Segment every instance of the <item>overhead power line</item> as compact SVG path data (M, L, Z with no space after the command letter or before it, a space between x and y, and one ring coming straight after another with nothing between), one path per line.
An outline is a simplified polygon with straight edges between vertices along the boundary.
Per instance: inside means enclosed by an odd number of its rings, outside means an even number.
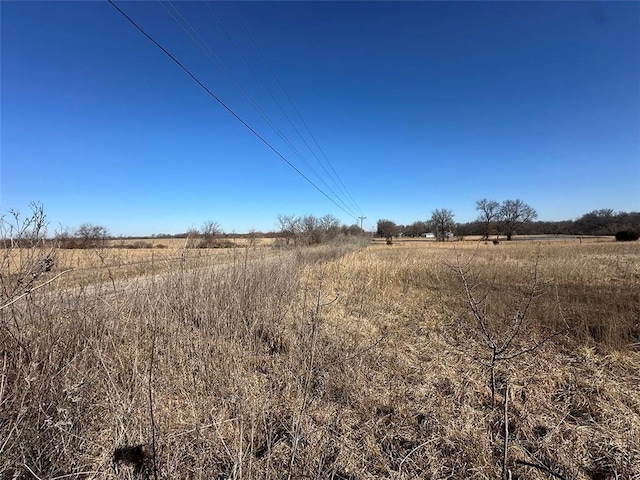
M331 187L308 161L272 119L240 84L221 58L212 49L189 21L170 0L166 1L157 1L172 19L190 38L218 68L224 74L235 89L256 111L292 151L309 169L324 187L330 196L342 205L355 218L356 213ZM220 27L253 72L256 79L260 79L258 73L254 71L249 61L244 55L241 49L226 30L221 21L209 5L205 3L210 12L213 13ZM295 126L288 117L274 96L269 92L272 98L296 131L300 134Z
M254 47L259 54L264 64L268 69L276 83L293 109L297 116L330 168L330 172L326 167L320 158L305 137L301 133L272 92L268 90L271 97L299 136L307 147L317 162L332 181L340 193L345 196L346 200L350 201L352 207L357 211L361 211L358 206L349 193L347 189L324 152L291 98L285 89L279 77L270 63L248 26L243 20L235 6L231 3L230 5L237 19L242 26ZM248 60L242 53L239 46L236 46L251 69L252 68ZM207 6L211 12L215 14L211 6L207 2ZM324 181L323 183L338 197L339 197ZM224 31L224 27L218 18L218 20Z
M331 197L301 171L253 128L222 100L205 85L183 64L172 54L141 27L119 7L115 4L113 0L107 0L111 6L115 8L119 13L141 33L167 56L179 67L199 86L255 136L261 141L282 160L312 186L335 205L350 216L357 219L357 217L348 211Z
M238 12L233 3L230 3L231 7L240 23L243 27L254 46L273 77L276 83L295 112L304 127L328 165L330 169L329 172L318 156L295 126L286 113L285 116L294 127L296 131L323 169L332 180L337 187L346 197L357 211L362 211L359 207L340 178L329 159L306 123L295 104L285 89L279 77L271 65L266 56L258 44L256 39ZM282 111L280 104L276 102ZM207 3L207 8L211 9Z

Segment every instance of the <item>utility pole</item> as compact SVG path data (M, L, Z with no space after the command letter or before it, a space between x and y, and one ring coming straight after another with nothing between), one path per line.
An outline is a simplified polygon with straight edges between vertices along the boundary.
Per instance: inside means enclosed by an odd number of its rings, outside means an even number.
M363 229L363 223L364 219L368 218L367 217L362 216L358 217L356 217L360 219L360 227L362 231Z

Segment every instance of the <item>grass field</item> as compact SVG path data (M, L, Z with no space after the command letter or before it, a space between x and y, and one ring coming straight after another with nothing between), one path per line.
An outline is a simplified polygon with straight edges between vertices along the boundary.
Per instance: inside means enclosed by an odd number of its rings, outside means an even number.
M522 479L639 479L640 470L640 245L607 241L501 242L499 246L475 241L437 243L427 241L363 242L352 242L302 249L278 249L259 244L235 249L184 250L180 248L90 251L56 251L57 266L39 278L40 283L73 266L74 270L0 310L0 478L50 478L338 479L499 478L505 470ZM465 281L480 301L479 314L493 339L505 339L516 330L509 352L523 354L501 360L494 368L494 399L489 364L492 356L465 292ZM3 271L6 297L12 276ZM522 323L514 323L514 315L524 312Z

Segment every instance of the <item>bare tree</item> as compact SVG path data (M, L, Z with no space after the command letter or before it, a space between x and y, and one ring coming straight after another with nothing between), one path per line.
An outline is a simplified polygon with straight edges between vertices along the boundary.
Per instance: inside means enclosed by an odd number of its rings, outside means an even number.
M104 248L109 235L106 227L89 223L84 223L75 232L75 236L78 240L79 244L81 248Z
M436 239L439 241L445 241L450 235L453 229L455 228L454 215L452 211L448 209L437 209L432 212L431 222L435 232Z
M300 234L300 226L299 219L293 215L283 215L281 214L277 216L280 235L285 239L287 245L289 245L290 241L293 240L294 244L297 244L297 240Z
M455 264L449 265L460 281L468 310L468 315L462 315L459 319L464 335L455 334L460 338L466 337L471 340L471 350L467 352L488 369L492 404L495 404L497 386L497 374L499 367L502 374L504 424L502 460L502 479L506 480L511 478L511 473L507 466L509 442L509 396L508 392L509 384L508 373L512 368L510 363L519 357L534 353L549 340L568 331L569 327L541 335L537 334L538 328L530 318L533 304L542 291L538 274L540 255L539 249L531 266L529 282L507 311L494 311L490 304L496 293L494 285L483 286L481 276L472 266L473 257L467 263L463 264L458 253Z
M309 245L318 244L334 238L342 231L346 229L335 216L328 214L320 218L313 215L306 215L301 217L297 217L292 215L278 215L278 223L281 237L285 239L287 246L293 238L295 245L301 238Z
M320 229L320 220L313 215L306 215L298 220L301 227L302 233L305 238L305 241L309 244L316 244L321 242Z
M330 214L327 214L320 219L320 225L322 232L323 240L330 240L336 237L339 233L341 224L339 220L334 216Z
M390 244L392 243L393 236L398 233L398 227L393 221L386 219L380 219L377 223L377 235L387 238L387 243Z
M500 209L500 204L494 200L483 199L476 201L476 208L479 212L478 221L483 223L484 227L483 237L482 240L488 240L489 236L494 233L495 223L499 217Z
M204 222L201 232L202 237L206 238L211 237L222 234L223 231L218 222L213 221L209 220L209 221Z
M343 224L340 228L341 233L345 235L356 236L362 236L366 234L366 232L357 224L353 224L349 226Z
M533 221L537 218L537 212L530 206L526 204L518 198L517 200L505 200L500 207L500 215L501 221L507 240L511 240L513 235L519 227L526 223Z
M199 242L198 240L197 247L200 248L209 248L219 246L216 242L216 236L221 235L223 231L218 222L210 220L204 222L202 227L198 234Z
M405 233L413 237L418 237L425 233L428 233L430 227L428 222L422 221L415 221L405 229Z

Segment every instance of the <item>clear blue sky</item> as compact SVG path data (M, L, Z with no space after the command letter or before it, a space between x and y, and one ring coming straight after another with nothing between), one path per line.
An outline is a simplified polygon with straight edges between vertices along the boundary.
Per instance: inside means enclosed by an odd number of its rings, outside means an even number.
M353 216L366 215L365 226L372 227L380 217L404 223L427 219L435 208L450 208L461 223L475 219L475 200L520 198L538 210L540 220L572 219L597 208L640 211L640 2L589 2L392 2L280 3L120 2L116 3L254 129L349 214L321 194L225 110L107 2L1 2L1 209L26 210L30 201L42 201L54 229L89 222L106 226L114 234L178 233L214 219L228 232L275 229L277 214L332 214L348 225L357 222ZM262 117L241 92L266 114Z

